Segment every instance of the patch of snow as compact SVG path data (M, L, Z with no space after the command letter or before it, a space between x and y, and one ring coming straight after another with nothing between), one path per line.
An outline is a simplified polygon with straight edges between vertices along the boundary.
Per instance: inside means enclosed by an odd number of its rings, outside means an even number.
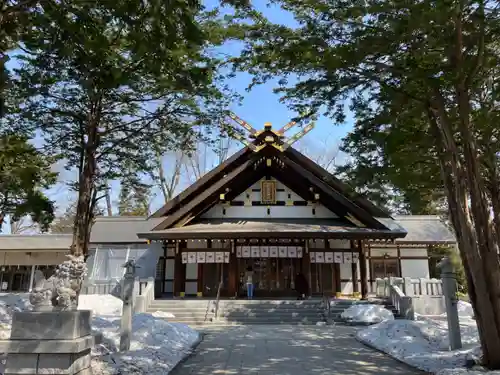
M26 293L0 293L0 340L9 339L11 330L12 316L15 311L20 311L31 310L32 307L28 299L29 295Z
M386 309L384 306L372 304L356 304L351 306L345 310L341 314L341 318L342 318L350 322L361 323L369 323L373 324L388 320L394 320L394 316L392 312Z
M80 310L92 310L94 316L122 316L123 301L120 299L111 295L94 295L79 295L78 308Z
M417 321L399 320L385 321L357 332L357 339L386 353L401 361L425 371L442 375L463 375L467 374L474 375L484 374L493 375L500 375L495 372L487 373L483 371L477 372L464 369L466 361L480 356L479 340L475 320L468 318L462 317L460 321L461 334L463 346L462 350L449 351L449 344L446 318L442 319L435 319L419 316Z
M132 322L132 335L130 352L118 352L120 337L120 328L122 308L122 301L110 295L81 295L79 301L79 309L89 309L93 311L93 317L92 326L94 333L101 333L103 339L101 344L95 346L92 351L92 367L94 375L144 374L153 375L167 374L173 367L189 353L191 347L200 337L198 332L183 324L167 322L164 318L173 316L172 314L160 312L153 314L134 314ZM8 339L10 335L12 316L15 311L30 310L31 306L28 300L28 294L0 294L0 339ZM3 372L4 363L0 363L0 373Z
M473 309L471 304L467 302L459 300L457 305L459 317L465 317L472 318L474 315Z
M200 337L198 332L183 324L175 323L169 323L163 319L154 317L150 314L137 314L133 316L132 329L132 339L130 351L121 353L116 351L120 338L119 327L113 330L107 329L102 330L105 341L96 351L92 366L94 375L144 374L153 375L166 374L181 360L189 353L191 347ZM116 326L114 322L110 324Z
M160 318L175 318L175 315L169 312L160 311L156 311L151 314L152 316Z

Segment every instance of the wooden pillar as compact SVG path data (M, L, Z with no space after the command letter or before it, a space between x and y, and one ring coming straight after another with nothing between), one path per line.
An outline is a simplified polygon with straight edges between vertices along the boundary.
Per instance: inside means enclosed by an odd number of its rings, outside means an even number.
M353 289L353 293L357 293L359 292L358 283L358 268L357 263L352 262L354 263L351 263L351 273ZM350 241L350 245L352 253L353 252L357 252L359 251L356 247L355 241Z
M183 243L176 242L176 246L175 253L174 284L174 296L179 296L181 292L185 292L186 272L186 264L182 264L182 247Z
M236 251L234 241L232 241L231 245L231 249L229 262L228 289L228 297L237 297L239 284L238 260L236 256Z
M335 294L336 296L340 296L342 292L341 276L340 263L334 263L335 281Z
M303 256L301 262L301 271L305 277L308 283L309 288L308 289L308 295L312 295L311 275L310 258L309 254L306 250L306 245L304 245L303 252ZM308 242L307 238L305 241Z
M367 266L367 262L365 250L365 243L362 239L358 241L358 246L360 266L361 288L361 298L365 301L368 297L368 283Z
M197 288L198 296L200 296L199 292L201 295L202 296L204 292L204 287L203 289L204 283L203 272L204 268L204 264L200 263L198 263L197 280Z

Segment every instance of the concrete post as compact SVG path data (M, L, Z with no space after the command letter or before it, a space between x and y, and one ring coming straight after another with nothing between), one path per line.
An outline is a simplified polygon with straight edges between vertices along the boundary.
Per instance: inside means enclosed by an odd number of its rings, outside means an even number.
M427 287L427 282L425 278L419 278L419 281L420 295L426 295L428 294ZM431 294L432 296L432 293Z
M462 348L461 336L458 311L457 298L456 294L457 290L456 278L451 261L449 257L444 257L438 266L441 270L441 276L446 309L447 315L450 349L455 350Z
M29 285L29 290L27 290L31 293L33 289L34 280L35 270L36 265L32 265L31 268L30 278Z
M132 328L132 324L134 296L134 289L136 269L135 261L131 259L124 264L125 272L123 280L122 292L123 308L121 321L120 342L120 352L128 351L130 348Z
M411 278L407 277L406 276L403 280L403 290L405 295L408 296L413 296L414 294L414 292Z

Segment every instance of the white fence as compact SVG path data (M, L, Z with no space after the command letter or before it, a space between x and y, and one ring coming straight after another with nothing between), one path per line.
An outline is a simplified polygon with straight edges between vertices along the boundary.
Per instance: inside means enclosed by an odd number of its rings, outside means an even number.
M376 292L377 296L388 296L388 289L390 285L398 286L406 296L443 296L442 283L441 279L409 278L390 277L383 279L376 279Z
M398 311L402 317L413 320L416 313L423 315L439 315L445 312L445 308L442 284L441 279L426 279L420 278L418 279L389 277L391 278L379 279L376 280L376 295L379 297L388 298L392 304Z

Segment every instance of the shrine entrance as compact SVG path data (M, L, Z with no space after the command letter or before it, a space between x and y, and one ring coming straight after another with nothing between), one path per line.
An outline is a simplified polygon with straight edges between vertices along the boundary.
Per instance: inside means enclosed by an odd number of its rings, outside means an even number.
M238 294L243 297L246 296L246 285L245 272L250 266L253 272L254 298L292 297L296 295L294 282L296 273L302 271L301 267L302 259L298 258L238 258L238 269L240 270L239 281L240 289Z

